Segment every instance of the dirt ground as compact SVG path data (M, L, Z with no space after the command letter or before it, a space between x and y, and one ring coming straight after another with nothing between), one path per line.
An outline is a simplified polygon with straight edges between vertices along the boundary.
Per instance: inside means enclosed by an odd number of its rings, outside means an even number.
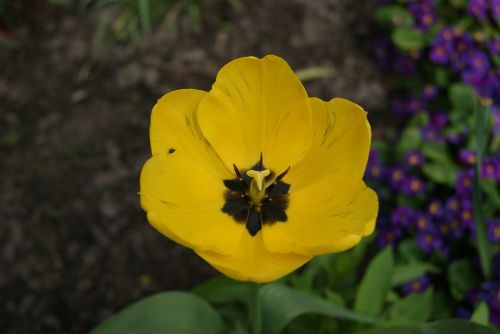
M216 273L191 251L172 243L151 228L140 208L137 194L140 169L149 156L148 126L151 107L159 97L170 90L187 87L209 89L218 68L231 59L244 55L278 54L288 60L294 69L320 65L334 67L335 77L307 82L306 87L311 95L327 98L338 96L353 99L374 115L385 110L386 99L382 77L370 59L371 10L375 3L344 0L287 0L271 1L242 1L243 10L238 11L223 1L204 8L199 30L183 17L182 8L174 19L177 29L160 29L147 38L140 49L126 43L107 45L102 51L98 60L92 61L91 43L96 22L102 13L95 9L83 11L53 7L41 1L24 1L29 9L17 14L16 23L11 27L22 46L13 52L0 51L0 333L84 333L112 313L145 296L161 290L187 289Z

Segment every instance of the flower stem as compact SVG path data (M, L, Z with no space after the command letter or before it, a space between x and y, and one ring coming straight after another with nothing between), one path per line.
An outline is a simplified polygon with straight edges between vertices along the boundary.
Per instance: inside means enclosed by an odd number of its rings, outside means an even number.
M252 330L252 334L261 334L261 308L259 296L260 284L256 283L251 283L251 290L250 313L250 317Z

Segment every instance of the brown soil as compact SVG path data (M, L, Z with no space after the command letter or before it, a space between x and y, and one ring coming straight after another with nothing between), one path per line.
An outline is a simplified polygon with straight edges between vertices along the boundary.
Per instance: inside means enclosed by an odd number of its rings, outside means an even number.
M385 95L380 74L374 69L369 52L371 3L346 0L274 0L243 1L243 11L237 11L224 1L206 7L198 30L179 12L169 14L177 29L161 28L145 39L140 49L126 43L106 45L97 61L92 60L91 40L100 11L55 8L41 1L24 1L26 7L16 12L10 27L21 43L21 48L13 52L0 51L0 332L5 333L84 333L107 316L132 302L157 291L188 288L216 273L210 267L190 251L166 239L149 226L140 208L137 194L139 172L149 153L148 126L150 109L161 95L171 90L184 87L208 89L219 67L236 56L274 53L283 56L296 69L312 66L334 66L335 77L310 81L305 84L310 94L328 99L335 96L349 97L376 114L385 107Z

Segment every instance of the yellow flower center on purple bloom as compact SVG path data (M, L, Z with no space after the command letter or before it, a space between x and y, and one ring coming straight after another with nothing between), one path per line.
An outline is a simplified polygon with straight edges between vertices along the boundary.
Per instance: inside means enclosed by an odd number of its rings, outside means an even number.
M429 209L430 213L434 214L438 212L440 207L438 203L431 203L430 207Z
M412 180L410 184L410 189L415 192L420 190L421 188L421 182L417 180Z
M428 221L424 218L419 218L417 222L418 227L422 229L426 228L428 224Z
M495 238L500 238L500 226L496 227L494 229L494 234Z
M451 222L451 227L456 230L458 230L460 227L459 221L455 219L452 219Z
M462 219L465 220L470 220L472 218L472 214L470 210L464 210L462 213Z
M380 176L381 172L381 168L378 166L373 166L371 169L372 175L376 177Z
M468 188L469 187L472 185L472 181L470 177L465 177L462 182L463 186Z
M412 289L415 291L420 291L422 288L422 283L419 281L414 281L412 284Z
M472 154L471 154L467 156L467 162L470 164L475 164L476 162L476 156Z
M446 225L441 225L440 227L440 231L444 234L446 234L444 235L448 234L449 230L449 227Z
M420 160L418 156L414 155L412 155L411 157L410 155L409 161L410 165L414 166L418 164L419 164Z
M396 181L400 181L403 177L403 173L400 171L398 170L393 173L393 179Z

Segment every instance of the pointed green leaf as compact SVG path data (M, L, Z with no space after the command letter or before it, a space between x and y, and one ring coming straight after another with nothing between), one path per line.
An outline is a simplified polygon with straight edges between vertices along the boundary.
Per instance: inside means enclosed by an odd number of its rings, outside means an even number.
M394 322L407 323L418 323L425 322L429 316L432 308L432 301L433 291L429 288L422 294L411 294L393 304L389 311L389 319Z
M391 279L393 272L393 256L391 247L386 247L383 251L378 254L370 263L367 269L358 289L354 306L354 310L357 312L374 316L379 314L382 309L385 300L391 286Z
M465 320L453 320L443 320L435 322L417 325L388 327L384 328L379 328L363 332L363 334L498 334L498 332L494 329Z
M471 317L471 321L472 321L479 324L487 326L489 323L489 309L486 303L483 300L476 308L473 313Z
M400 27L396 27L391 36L394 44L401 49L406 51L410 51L419 49L425 46L426 40L424 35L420 31L412 29Z
M392 286L398 286L417 278L428 272L433 273L439 273L440 269L437 267L425 262L416 262L405 265L396 266L392 278Z
M274 283L263 286L260 290L260 298L262 310L262 333L270 334L279 333L294 319L303 314L318 314L334 318L350 320L365 323L374 323L377 319L364 315L358 314L333 303L328 302L316 296L295 290L278 283Z
M193 334L200 333L200 329L203 329L203 333L219 333L222 328L222 322L219 316L211 306L205 301L195 295L183 292L165 292L148 297L127 307L121 311L107 319L91 331L91 334L141 334L145 333L152 334L174 333L179 334Z

